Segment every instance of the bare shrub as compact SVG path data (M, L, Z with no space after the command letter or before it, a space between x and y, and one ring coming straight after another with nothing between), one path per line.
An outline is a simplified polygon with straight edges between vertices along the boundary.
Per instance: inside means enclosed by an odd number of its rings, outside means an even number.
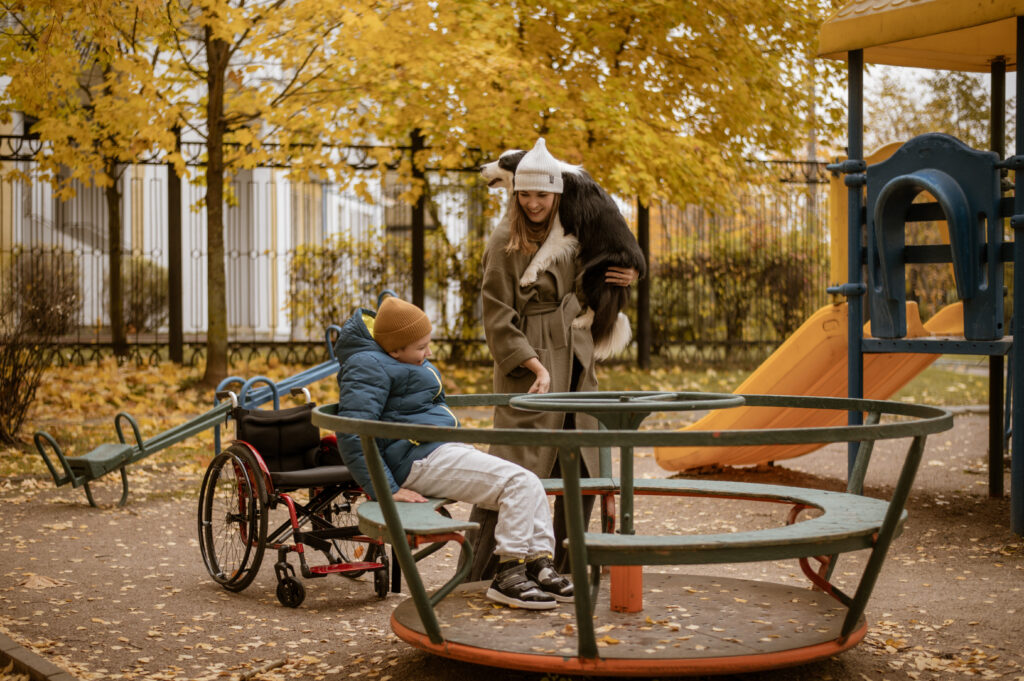
M167 268L141 255L132 255L122 260L123 320L127 333L138 333L155 331L167 321L169 297ZM108 275L105 282L108 292L110 284Z
M400 271L402 261L408 264L409 256L397 257L390 251L386 235L382 232L371 239L362 238L349 234L333 234L321 244L300 245L296 249L290 264L290 292L287 306L291 321L300 323L307 336L314 337L329 325L343 323L359 305L371 305L378 293L392 282L405 278Z
M83 303L79 272L74 254L59 248L35 248L18 252L14 254L10 298L14 308L8 312L17 316L19 324L26 333L49 337L67 334L76 330Z
M36 328L41 318L20 313L18 296L13 295L9 285L0 299L0 404L4 405L0 412L0 442L10 444L19 443L18 434L24 422L54 350L51 341L55 325L42 324L42 328Z

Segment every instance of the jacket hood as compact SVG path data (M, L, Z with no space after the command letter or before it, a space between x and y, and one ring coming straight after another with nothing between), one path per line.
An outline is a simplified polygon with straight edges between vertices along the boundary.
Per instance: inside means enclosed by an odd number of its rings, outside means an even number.
M340 365L344 365L347 360L353 355L360 352L369 351L384 352L373 338L371 330L375 312L366 308L357 308L349 319L342 325L339 337L335 344L335 353Z

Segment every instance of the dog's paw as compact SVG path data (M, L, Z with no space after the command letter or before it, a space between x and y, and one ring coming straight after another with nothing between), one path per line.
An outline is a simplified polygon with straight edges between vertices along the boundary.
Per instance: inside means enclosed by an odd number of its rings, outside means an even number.
M589 308L585 313L575 318L572 323L572 327L578 329L590 329L592 325L594 317L594 312Z
M519 281L520 287L526 287L536 282L539 275L539 269L531 265L524 272Z
M619 313L615 324L610 334L606 337L595 342L594 351L595 360L604 360L617 354L626 348L630 343L632 336L628 318L623 313Z

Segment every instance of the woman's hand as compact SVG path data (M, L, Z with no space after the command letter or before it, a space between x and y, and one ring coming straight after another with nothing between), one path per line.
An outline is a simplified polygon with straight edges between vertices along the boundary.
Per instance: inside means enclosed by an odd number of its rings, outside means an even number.
M551 381L549 373L538 358L534 357L524 362L522 366L533 372L536 376L534 383L531 386L528 393L533 394L540 394L547 393L550 389L550 385Z
M393 498L395 501L406 502L414 502L419 503L428 501L427 498L412 490L406 488L402 488L393 494Z
M638 270L631 268L627 268L615 266L609 266L606 272L605 282L610 284L627 287L639 278L639 274Z

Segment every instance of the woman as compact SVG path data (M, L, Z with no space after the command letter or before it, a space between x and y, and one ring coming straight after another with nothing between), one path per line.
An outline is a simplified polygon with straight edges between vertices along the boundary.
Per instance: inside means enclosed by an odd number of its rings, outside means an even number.
M549 239L564 239L556 216L563 185L560 163L548 152L542 137L520 162L515 172L514 195L507 216L492 233L484 252L482 292L484 331L494 362L494 393L541 393L597 390L593 342L589 329L573 327L572 322L582 311L576 292L580 276L572 240L558 243L562 255L530 285L520 286L520 279L538 248ZM597 421L590 416L547 412L528 412L506 407L495 407L494 424L495 428L597 429ZM494 445L489 452L527 468L541 477L560 477L556 447ZM494 572L491 562L494 514L474 507L470 518L482 525L474 547L475 561L470 580L486 579ZM555 499L556 569L568 571L568 557L564 550L565 524L563 498ZM606 275L606 281L628 287L638 276L637 270L610 267ZM584 476L598 473L598 456L596 448L583 448ZM594 497L587 496L584 513L589 517Z

